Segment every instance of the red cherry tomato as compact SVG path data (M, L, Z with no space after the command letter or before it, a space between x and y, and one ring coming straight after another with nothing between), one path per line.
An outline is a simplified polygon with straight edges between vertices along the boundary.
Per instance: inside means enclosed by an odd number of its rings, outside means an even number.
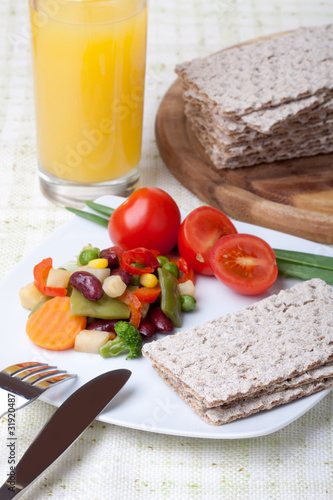
M133 193L130 197L115 210L110 218L108 227L110 237L114 245L118 245L124 249L128 250L139 247L152 248L156 249L162 254L168 253L176 245L181 218L179 209L176 203L169 194L158 188L141 188Z
M207 275L214 275L209 259L210 251L217 240L228 234L237 233L237 231L233 224L225 214L219 210L208 206L202 206L192 211L184 220L180 228L178 238L178 248L181 255L196 272Z
M274 251L267 242L256 236L245 234L231 234L220 239L216 242L211 251L210 260L215 276L227 286L237 292L247 295L255 295L263 292L273 285L277 277L278 273Z

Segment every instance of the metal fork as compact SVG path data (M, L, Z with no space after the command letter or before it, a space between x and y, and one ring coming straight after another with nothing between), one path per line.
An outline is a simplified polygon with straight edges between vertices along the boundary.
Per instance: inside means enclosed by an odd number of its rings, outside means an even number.
M15 411L27 405L35 400L45 391L49 388L57 385L67 380L75 378L77 376L69 374L64 370L58 370L57 367L37 362L25 362L10 366L0 372L0 413L4 407L6 410L0 415L0 419L9 412L9 398L11 394L16 396Z

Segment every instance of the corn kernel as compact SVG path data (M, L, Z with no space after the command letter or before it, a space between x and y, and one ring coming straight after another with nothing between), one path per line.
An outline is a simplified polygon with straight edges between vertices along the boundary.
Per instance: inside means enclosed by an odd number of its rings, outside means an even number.
M89 262L88 266L95 269L103 269L108 267L108 260L103 258L97 258L99 259L94 259Z
M148 273L143 273L140 278L140 284L145 287L148 288L153 288L158 284L158 280L156 276L152 274Z

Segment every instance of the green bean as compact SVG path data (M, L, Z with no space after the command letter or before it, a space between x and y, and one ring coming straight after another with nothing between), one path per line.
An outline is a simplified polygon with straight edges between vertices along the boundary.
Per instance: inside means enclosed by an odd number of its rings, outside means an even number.
M111 216L114 211L114 209L97 203L90 201L85 201L85 204L90 208L100 213L109 217Z
M107 228L108 226L108 220L104 218L94 214L69 207L65 207L65 209L76 215L91 221L99 224Z
M287 276L306 280L315 278L319 278L333 285L333 257L292 251L274 249L278 269L280 274Z

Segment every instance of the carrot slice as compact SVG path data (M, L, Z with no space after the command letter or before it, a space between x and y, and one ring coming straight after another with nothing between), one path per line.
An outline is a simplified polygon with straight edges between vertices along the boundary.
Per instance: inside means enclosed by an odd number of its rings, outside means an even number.
M44 304L29 317L26 327L26 332L31 341L43 348L51 350L66 350L74 347L75 338L81 330L85 329L87 318L84 316L71 316L70 297L55 297Z

